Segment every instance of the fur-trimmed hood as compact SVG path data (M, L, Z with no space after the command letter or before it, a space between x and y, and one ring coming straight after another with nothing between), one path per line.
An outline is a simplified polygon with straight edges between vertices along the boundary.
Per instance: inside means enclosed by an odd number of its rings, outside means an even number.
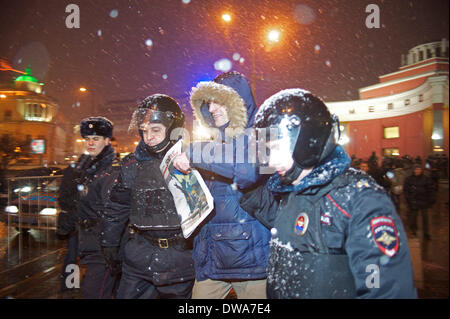
M192 88L190 99L191 106L195 116L205 128L216 128L213 120L208 108L209 102L214 102L225 106L227 110L229 121L225 134L229 137L234 137L243 133L246 128L250 127L253 123L254 116L257 110L256 104L250 87L247 81L243 75L237 72L230 72L219 75L214 81L206 82L200 82L196 87Z

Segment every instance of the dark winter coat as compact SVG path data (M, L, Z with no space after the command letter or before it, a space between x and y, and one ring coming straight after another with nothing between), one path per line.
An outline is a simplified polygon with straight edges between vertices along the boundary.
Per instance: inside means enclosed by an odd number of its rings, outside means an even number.
M349 167L350 160L339 145L325 162L316 168L296 185L282 186L278 174L272 175L267 184L245 194L241 200L241 204L247 211L252 213L268 227L272 229L267 285L268 298L413 298L417 297L413 282L413 275L407 239L402 223L385 191L368 175ZM281 199L277 201L274 196L275 191ZM377 289L377 274L379 279Z
M141 140L134 153L129 154L122 160L118 179L111 192L110 200L107 205L102 227L102 246L118 246L123 236L127 234L126 225L130 224L133 233L131 237L136 239L127 243L124 249L124 263L137 271L146 279L157 285L163 285L192 280L194 276L194 267L192 259L192 245L183 237L179 218L172 195L165 182L159 167L164 154L151 155L146 151L145 143ZM184 243L179 245L169 244L169 248L162 248L150 242L159 238L175 238L179 238L178 243ZM134 234L134 228L138 233ZM139 251L135 250L138 245Z
M58 203L61 210L60 214L58 216L58 220L57 233L63 236L67 235L77 230L78 217L77 212L77 207L78 191L77 187L82 175L81 169L89 160L89 155L82 154L76 163L69 165L63 172L63 177L60 185L59 192Z
M407 177L404 182L403 190L404 194L407 204L410 209L422 209L431 207L435 201L435 192L433 182L429 177L423 174L417 176L413 174Z
M101 251L100 238L101 221L105 208L105 204L109 196L112 186L117 178L119 171L119 163L114 161L115 155L114 149L108 144L98 156L93 159L88 160L81 168L81 176L77 185L78 191L78 205L77 209L78 213L79 231L79 253L81 262L85 264L92 263L105 263L104 255Z
M242 134L246 128L252 126L254 115L257 110L251 90L245 78L237 73L231 73L217 82L203 82L193 89L191 96L191 103L196 117L207 127L214 127L209 111L205 110L206 105L203 101L213 101L226 107L230 122L219 130L221 135L213 142L194 142L190 147L188 154L192 167L199 170L214 199L214 209L203 224L199 226L200 230L194 240L194 250L193 254L197 280L211 279L216 280L252 280L265 278L268 259L270 232L257 220L239 206L239 200L242 195L241 190L255 183L259 178L257 168L249 163L247 151L248 140ZM209 162L194 152L212 146L212 155L222 154L218 161ZM233 159L227 161L225 157L227 148L233 150ZM242 161L236 160L237 156L244 156ZM237 146L239 138L242 146Z

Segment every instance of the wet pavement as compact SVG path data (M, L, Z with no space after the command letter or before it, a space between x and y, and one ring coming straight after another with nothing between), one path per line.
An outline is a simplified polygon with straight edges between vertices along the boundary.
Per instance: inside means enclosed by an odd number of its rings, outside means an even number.
M45 299L82 298L78 288L74 294L60 294L60 276L62 264L66 252L65 241L57 238L53 230L31 230L27 233L21 232L0 222L0 299L10 298L21 299ZM448 298L449 268L449 234L448 181L441 181L439 191L438 199L433 208L429 210L429 223L431 240L424 240L419 219L419 230L416 237L408 236L414 268L416 284L420 298L428 299L433 298ZM400 214L406 228L407 209L405 203L401 204Z

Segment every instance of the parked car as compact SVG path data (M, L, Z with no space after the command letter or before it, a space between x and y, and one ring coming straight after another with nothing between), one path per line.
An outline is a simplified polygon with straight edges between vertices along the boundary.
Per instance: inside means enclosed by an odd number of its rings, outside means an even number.
M58 204L58 198L59 188L62 178L62 170L57 167L40 167L24 171L16 176L8 179L7 184L8 193L7 196L7 204L2 213L2 221L9 226L15 227L19 230L24 229L56 229L58 215L60 210Z

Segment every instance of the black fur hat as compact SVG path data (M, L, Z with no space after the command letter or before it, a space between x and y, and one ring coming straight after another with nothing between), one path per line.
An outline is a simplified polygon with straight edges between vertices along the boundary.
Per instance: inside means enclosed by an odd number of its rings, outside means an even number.
M113 123L105 117L89 117L82 120L80 124L80 133L83 138L87 136L94 135L110 138L112 137L113 129Z

